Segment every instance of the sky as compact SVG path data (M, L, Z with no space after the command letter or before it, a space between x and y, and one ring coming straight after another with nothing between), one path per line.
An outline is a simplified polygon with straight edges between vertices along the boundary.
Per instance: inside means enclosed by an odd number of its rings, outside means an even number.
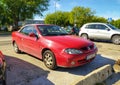
M72 11L73 8L77 6L87 7L91 9L93 11L95 11L95 16L103 17L107 19L110 18L114 19L115 20L120 18L120 0L50 0L49 6L47 11L43 12L43 17L35 16L34 20L35 18L35 20L44 19L44 16L45 18L46 14L53 13L56 11L54 10L59 11L64 11L68 12Z

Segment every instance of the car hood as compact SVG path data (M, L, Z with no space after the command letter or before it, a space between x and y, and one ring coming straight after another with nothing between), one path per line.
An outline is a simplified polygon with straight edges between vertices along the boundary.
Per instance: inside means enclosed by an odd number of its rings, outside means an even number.
M55 43L63 45L64 47L68 47L75 48L87 46L93 44L91 41L75 36L67 35L65 36L51 36L47 37L49 36L45 37L46 39Z
M120 29L116 29L116 31L120 32Z
M119 34L120 34L120 29L115 29L117 30L112 30L115 32Z

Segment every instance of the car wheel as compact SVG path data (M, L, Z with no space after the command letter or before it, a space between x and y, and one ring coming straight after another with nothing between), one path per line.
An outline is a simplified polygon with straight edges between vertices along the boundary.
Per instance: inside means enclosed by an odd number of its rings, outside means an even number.
M21 52L18 47L19 46L15 43L17 42L14 42L13 46L14 48L14 50L16 53L20 53Z
M115 44L119 45L120 43L120 36L118 35L116 35L112 37L112 42Z
M43 60L46 67L50 69L56 69L57 68L55 56L54 56L53 52L52 52L49 50L48 50L44 52L43 55Z
M82 34L81 37L85 39L88 39L88 35L86 34Z

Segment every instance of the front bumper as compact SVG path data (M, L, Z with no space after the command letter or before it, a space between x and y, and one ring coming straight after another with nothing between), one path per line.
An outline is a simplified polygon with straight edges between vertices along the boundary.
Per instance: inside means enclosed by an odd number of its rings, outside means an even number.
M80 66L86 64L90 62L95 58L97 53L97 49L94 50L90 52L77 55L71 55L67 54L63 56L62 54L61 57L58 58L57 62L58 66L63 67L75 67Z

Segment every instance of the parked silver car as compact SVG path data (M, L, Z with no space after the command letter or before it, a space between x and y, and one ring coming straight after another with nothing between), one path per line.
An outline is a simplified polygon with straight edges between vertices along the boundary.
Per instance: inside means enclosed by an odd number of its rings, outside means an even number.
M110 40L115 44L120 44L120 29L118 29L112 25L111 24L101 23L89 23L85 24L80 28L79 35L80 36L87 39L93 39L106 40Z

